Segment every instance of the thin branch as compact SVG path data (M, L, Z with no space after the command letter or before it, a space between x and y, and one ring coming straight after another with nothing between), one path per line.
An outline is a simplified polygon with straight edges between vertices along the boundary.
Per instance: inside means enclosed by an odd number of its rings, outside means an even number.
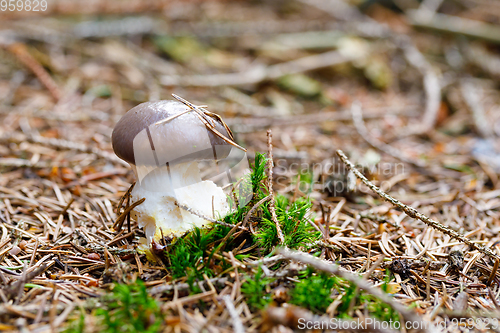
M480 44L476 43L468 43L462 40L459 44L459 50L464 56L467 61L477 67L484 71L497 80L500 76L500 57L496 54L494 52L490 52L486 47Z
M132 204L124 210L122 214L118 217L113 226L113 230L114 228L117 232L121 229L127 215L136 207L141 204L146 200L145 198L141 198L141 199Z
M6 287L3 291L8 298L12 298L15 297L19 290L23 290L24 284L27 283L43 272L48 269L50 265L46 263L41 264L41 265L30 272L23 271L23 276L16 282Z
M122 207L122 205L125 199L129 197L131 192L135 186L136 184L136 182L134 182L128 189L124 195L120 198L120 200L117 205L117 214L119 214Z
M489 287L491 284L496 275L496 271L497 272L500 260L496 259L493 268L486 284Z
M329 112L308 113L307 115L292 115L273 117L247 118L239 117L226 119L226 123L232 127L234 132L241 133L250 133L274 127L293 126L320 123L329 121L338 122L352 120L351 110L341 110ZM383 108L365 108L364 118L367 119L381 118L390 115L397 115L401 117L405 117L414 118L419 116L420 112L418 112L419 106L412 104L397 106L387 106ZM271 115L271 112L266 113Z
M426 104L422 123L413 130L408 132L410 134L422 134L432 129L436 122L441 100L441 89L438 76L432 67L412 42L410 38L405 35L396 33L390 29L385 25L381 24L359 11L356 7L348 5L346 2L337 0L300 0L302 2L315 7L323 11L340 20L347 21L354 23L352 29L364 33L368 33L381 38L390 38L402 49L409 63L420 71L424 78L424 87L426 95Z
M367 179L361 172L357 170L353 164L348 159L342 150L337 150L337 154L350 171L352 171L356 176L359 179L367 186L385 200L404 211L409 216L419 220L443 233L452 237L478 251L495 259L500 259L500 257L489 248L477 244L450 228L437 221L433 220L419 212L414 208L402 203L398 200L390 196L381 190Z
M245 152L246 152L246 149L242 147L237 144L232 140L227 138L221 133L206 119L206 115L201 112L196 112L196 113L199 118L211 132L225 141L231 145Z
M411 321L415 324L420 323L419 327L426 331L427 325L423 323L421 318L411 310L396 301L386 293L370 284L369 282L351 273L340 269L338 265L317 258L311 255L297 251L293 251L286 249L278 249L276 253L280 254L285 258L301 262L310 265L316 269L336 275L352 283L362 289L366 292L378 298L385 303L389 305L403 316L406 321Z
M195 109L190 108L190 109L184 111L173 115L159 121L154 124L155 125L160 125L171 121L172 120L185 114L186 113L191 112ZM175 95L173 94L173 96L177 96Z
M438 11L444 0L423 0L419 8L418 9L418 15L421 15L422 17L431 18Z

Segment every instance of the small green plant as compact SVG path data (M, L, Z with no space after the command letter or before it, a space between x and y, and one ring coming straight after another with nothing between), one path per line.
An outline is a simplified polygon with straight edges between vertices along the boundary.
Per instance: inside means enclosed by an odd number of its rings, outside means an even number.
M103 307L96 310L96 315L100 320L101 332L112 333L117 333L154 332L158 331L162 322L160 310L157 303L147 292L146 287L142 281L138 281L133 285L115 284L111 294L107 295L103 298Z
M172 274L174 278L188 277L188 283L192 284L195 279L202 279L204 274L212 277L215 273L212 268L216 266L222 267L227 264L223 261L214 263L213 254L231 246L233 240L230 236L223 244L219 241L224 239L232 227L215 225L210 229L195 229L184 237L178 239L167 249L166 254ZM311 244L322 236L310 224L306 216L312 204L309 199L299 199L292 203L285 197L278 194L275 199L276 212L279 223L285 237L285 245L292 249ZM266 178L266 159L263 154L257 153L250 177L253 196L252 200L245 206L237 207L235 211L224 217L224 222L233 225L242 221L254 205L268 195L268 190L263 182ZM256 227L259 231L253 236L253 240L266 250L270 250L279 243L276 226L272 219L269 209L269 201L260 206L262 213L262 220Z
M341 318L350 319L351 315L349 312L352 305L356 306L361 298L358 288L353 284L343 281L344 282L343 286L336 286L338 291L343 294L341 301L337 308L338 313L338 317Z
M263 271L260 266L256 274L252 277L248 277L246 281L241 285L241 290L244 295L248 298L248 304L250 308L254 310L259 309L264 309L271 301L271 296L266 291L266 286L274 280L267 277L263 277Z
M400 321L399 314L393 309L388 305L371 295L363 295L359 298L361 303L365 302L367 303L368 311L370 315L377 318L382 321L387 321L398 322Z

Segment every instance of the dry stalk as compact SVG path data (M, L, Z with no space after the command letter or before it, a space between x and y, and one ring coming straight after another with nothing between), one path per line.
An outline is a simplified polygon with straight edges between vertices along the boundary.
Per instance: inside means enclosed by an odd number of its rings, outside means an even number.
M427 331L427 325L423 323L421 318L411 310L396 301L387 294L372 285L367 281L349 272L341 270L339 266L329 262L319 259L308 254L297 251L294 251L286 249L278 249L277 253L282 255L285 259L289 259L301 262L322 271L336 275L352 283L367 293L371 294L390 306L401 314L405 320L414 322L415 323L421 323L420 327L425 331Z
M273 170L274 162L273 164L272 145L272 132L270 129L267 131L268 141L268 162L267 160L268 166L268 174L267 185L270 198L269 209L272 219L276 226L277 232L278 237L280 241L280 244L284 244L285 240L276 214L275 207L275 202L273 192L272 184Z
M233 132L242 133L250 133L272 127L281 127L320 123L328 121L347 121L353 118L350 110L341 110L328 112L310 113L306 115L287 115L286 117L280 116L267 116L270 112L265 113L262 117L258 118L238 117L226 119L226 123L233 128ZM413 119L419 115L416 111L418 110L417 105L412 104L408 104L403 106L390 105L384 108L372 107L368 106L364 108L364 119L377 119L390 114Z
M27 283L33 279L40 274L42 274L45 270L49 268L49 265L44 263L39 266L30 272L26 272L26 270L23 271L23 274L21 278L16 282L3 289L3 291L8 298L12 298L15 297L18 292L23 290L24 288L24 284Z
M413 66L419 70L423 77L423 83L426 97L424 114L422 122L416 126L414 130L407 131L411 134L422 134L428 132L433 129L437 121L439 111L441 102L441 85L437 74L430 64L407 36L399 36L397 40L409 64Z
M119 231L121 229L124 222L128 214L136 207L141 204L145 201L145 198L143 198L128 206L124 211L117 219L114 224L113 227L116 231Z
M479 245L452 229L444 225L437 221L433 220L419 212L414 208L404 204L398 200L388 195L372 183L359 171L355 167L352 163L346 156L342 150L337 150L337 154L350 171L367 186L385 200L404 211L409 216L419 220L443 233L452 237L478 251L495 259L500 259L500 257L489 248Z
M438 13L430 16L417 15L420 13L414 10L410 10L407 14L410 24L416 27L428 30L442 32L460 36L464 36L487 41L492 43L499 44L500 42L500 28L496 25L490 24L475 20ZM493 0L491 4L496 3Z
M475 86L473 81L469 79L463 79L460 83L460 87L463 98L467 106L470 110L473 116L475 126L479 134L484 138L488 138L493 136L493 129L488 118L486 114L485 109L481 100L481 91Z
M490 286L495 276L498 269L499 264L499 260L497 259L494 264L493 268L486 284L488 286Z

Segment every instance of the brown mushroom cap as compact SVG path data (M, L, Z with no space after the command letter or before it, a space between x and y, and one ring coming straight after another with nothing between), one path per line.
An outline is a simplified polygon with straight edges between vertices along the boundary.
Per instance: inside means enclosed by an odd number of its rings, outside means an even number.
M113 149L117 156L133 165L154 165L156 159L156 165L168 162L176 163L190 161L215 160L226 158L229 154L232 146L207 128L194 111L186 113L176 118L161 124L155 124L162 120L189 109L186 105L176 101L162 101L148 102L140 104L130 110L119 120L112 133L112 143ZM222 124L213 117L213 123L217 131L230 140L230 135ZM152 150L155 158L143 156L150 156Z

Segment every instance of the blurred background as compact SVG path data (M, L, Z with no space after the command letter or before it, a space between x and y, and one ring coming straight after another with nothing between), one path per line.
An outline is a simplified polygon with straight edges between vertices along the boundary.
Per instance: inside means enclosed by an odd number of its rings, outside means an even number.
M500 163L498 140L500 125L498 82L500 75L500 2L492 0L402 0L196 1L84 1L50 0L38 2L21 1L2 1L0 7L0 139L0 164L6 167L37 166L33 169L22 169L26 176L56 177L67 184L94 172L108 172L129 177L132 173L116 166L123 164L113 156L109 136L117 121L128 109L144 101L167 99L174 93L194 103L207 105L210 111L220 114L234 132L238 143L248 148L250 153L267 151L266 129L273 130L277 188L286 191L291 189L289 180L298 173L311 185L306 192L312 192L314 187L327 192L332 179L335 150L341 148L349 152L356 162L369 168L383 161L405 163L406 171L437 164L455 173L447 175L475 186L496 187ZM395 174L376 172L375 178L391 179Z
M356 191L334 151L342 148L373 182L392 195L451 227L492 247L499 243L500 106L500 0L278 0L244 1L86 0L1 0L0 5L0 221L11 230L21 230L33 245L35 234L48 242L52 239L67 246L71 239L91 239L90 233L103 242L116 242L108 226L115 225L117 203L135 179L130 167L113 154L110 137L114 126L126 111L144 101L171 99L174 93L221 116L234 133L237 143L247 148L249 157L268 151L266 130L272 129L275 190L290 197L307 196L313 198L313 220L333 227L338 237L360 227L385 252L380 239L387 241L386 227L397 244L403 235L419 246L414 248L401 242L396 253L421 256L431 247L434 255L446 261L450 239L420 223L406 216L359 186ZM3 248L8 232L4 227L0 256L8 267L22 268L23 262L14 254L4 256L13 246ZM141 268L148 260L134 256L143 280L154 279L158 267ZM66 273L69 267L61 265L53 269L51 279ZM468 270L480 254L467 251ZM34 258L38 239L32 252L15 252L25 259ZM101 273L92 273L87 286L96 286ZM119 250L134 251L134 245L121 241ZM418 310L431 312L439 297ZM483 309L484 298L477 296L474 307ZM7 316L11 330L19 314ZM364 218L367 212L384 216ZM418 297L405 288L409 298ZM363 262L352 270L363 270ZM95 294L89 288L83 296ZM438 279L437 289L445 283Z

